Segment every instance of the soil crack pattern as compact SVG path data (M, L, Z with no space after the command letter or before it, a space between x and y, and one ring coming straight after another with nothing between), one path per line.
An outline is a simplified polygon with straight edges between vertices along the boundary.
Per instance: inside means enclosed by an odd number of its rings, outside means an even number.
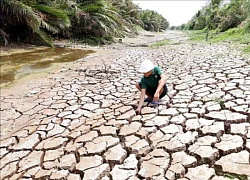
M231 44L189 44L176 33L178 43L162 46L154 49L140 46L140 44L149 44L154 41L169 38L174 38L173 34L166 34L166 36L156 35L144 39L130 46L120 44L101 47L105 50L104 54L84 58L74 62L75 66L70 68L65 67L56 72L47 74L45 78L31 80L11 89L3 89L1 95L1 136L0 149L1 171L0 179L29 179L110 180L162 179L176 180L201 180L250 179L250 66L237 50L233 48ZM168 93L156 106L144 104L141 115L136 115L135 111L139 98L139 93L134 86L141 76L138 71L140 63L145 59L151 59L155 64L159 65L167 77ZM85 65L89 61L94 63Z

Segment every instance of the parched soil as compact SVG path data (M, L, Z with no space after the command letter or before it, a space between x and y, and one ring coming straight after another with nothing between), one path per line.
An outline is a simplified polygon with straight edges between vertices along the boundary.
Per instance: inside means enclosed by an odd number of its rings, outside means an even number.
M95 47L96 53L89 56L56 68L52 71L35 77L29 76L8 87L1 89L1 110L0 179L77 179L126 180L147 179L218 180L234 178L239 179L250 179L250 66L247 59L229 43L221 44L195 44L187 43L185 36L180 33L168 33L162 34L141 34L135 38L126 38L120 43L99 47ZM139 94L135 87L135 83L140 79L141 75L138 71L139 65L145 59L151 59L155 64L160 66L167 78L168 94L160 101L158 106L149 105L145 103L141 115L136 115L134 110L138 104ZM171 39L170 44L153 49L147 46L153 43L165 39ZM75 49L82 46L75 44Z

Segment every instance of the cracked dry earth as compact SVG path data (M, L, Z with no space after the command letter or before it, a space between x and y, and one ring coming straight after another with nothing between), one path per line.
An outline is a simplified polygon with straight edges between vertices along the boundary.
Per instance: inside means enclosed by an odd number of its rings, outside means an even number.
M74 68L63 68L60 72L49 74L47 81L37 79L26 84L26 91L12 94L7 91L1 94L1 141L0 145L1 155L1 179L63 179L76 180L80 179L89 180L95 179L106 180L166 179L193 180L223 180L229 179L225 174L250 180L250 66L245 59L241 57L239 52L230 48L229 44L219 45L189 44L183 43L178 45L171 45L153 49L145 47L124 48L103 57L98 56L88 57L85 60L94 62L101 58L108 58L112 61L106 66L106 72L102 65L90 66L86 69L81 67L83 59L76 61L79 65ZM161 67L166 76L169 90L168 95L161 100L159 106L144 106L141 115L136 115L134 109L138 103L139 94L134 87L141 75L136 71L144 58L150 58Z

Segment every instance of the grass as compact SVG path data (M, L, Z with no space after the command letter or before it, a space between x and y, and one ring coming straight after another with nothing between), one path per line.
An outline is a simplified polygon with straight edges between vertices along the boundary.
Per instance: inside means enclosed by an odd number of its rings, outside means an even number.
M190 41L200 41L198 42L202 41L205 41L205 37L206 35L204 30L197 30L193 31L187 30L188 31L183 31L190 37Z
M245 175L241 175L229 173L224 173L223 176L228 178L231 179L247 180L248 180L247 176Z
M216 97L213 99L213 101L218 103L223 111L224 109L225 111L225 101L223 99Z
M145 31L141 26L137 25L136 26L136 30L139 31Z
M170 44L172 42L170 40L164 39L166 40L162 40L152 44L148 47L152 48L158 48L158 47Z
M208 41L205 40L206 36L206 30L189 31L185 31L188 36L190 36L190 42L194 42L198 41L199 42L210 43L229 42L237 44L249 44L250 42L250 32L245 32L244 29L234 28L232 28L225 32L217 32L214 30L209 31L208 40ZM250 55L250 45L248 45L241 48L240 49L244 55L245 54Z
M206 41L210 43L213 42L217 43L218 42L229 42L227 41L234 42L245 43L249 43L250 41L250 33L243 33L245 32L241 29L237 28L232 28L225 32L217 32L214 30L209 31L208 41ZM193 41L198 41L200 40L205 42L206 32L205 30L200 30L198 31L187 31L186 33L190 36L190 40Z
M233 28L235 29L231 29L225 32L226 33L221 33L216 35L216 33L212 34L210 38L210 42L221 42L225 41L238 42L243 44L244 43L249 43L250 41L250 34L248 33L243 33L243 31L238 29L239 28Z
M248 179L247 175L235 174L236 173L224 172L222 171L222 167L220 166L216 166L218 165L214 166L215 171L217 175L225 177L231 179L245 180L249 180Z

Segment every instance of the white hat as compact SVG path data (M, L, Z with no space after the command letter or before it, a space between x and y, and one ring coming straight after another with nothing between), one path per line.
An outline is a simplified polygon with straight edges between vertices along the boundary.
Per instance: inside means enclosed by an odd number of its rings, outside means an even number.
M148 72L154 68L154 64L149 60L144 60L141 64L139 71L140 72L144 73Z

